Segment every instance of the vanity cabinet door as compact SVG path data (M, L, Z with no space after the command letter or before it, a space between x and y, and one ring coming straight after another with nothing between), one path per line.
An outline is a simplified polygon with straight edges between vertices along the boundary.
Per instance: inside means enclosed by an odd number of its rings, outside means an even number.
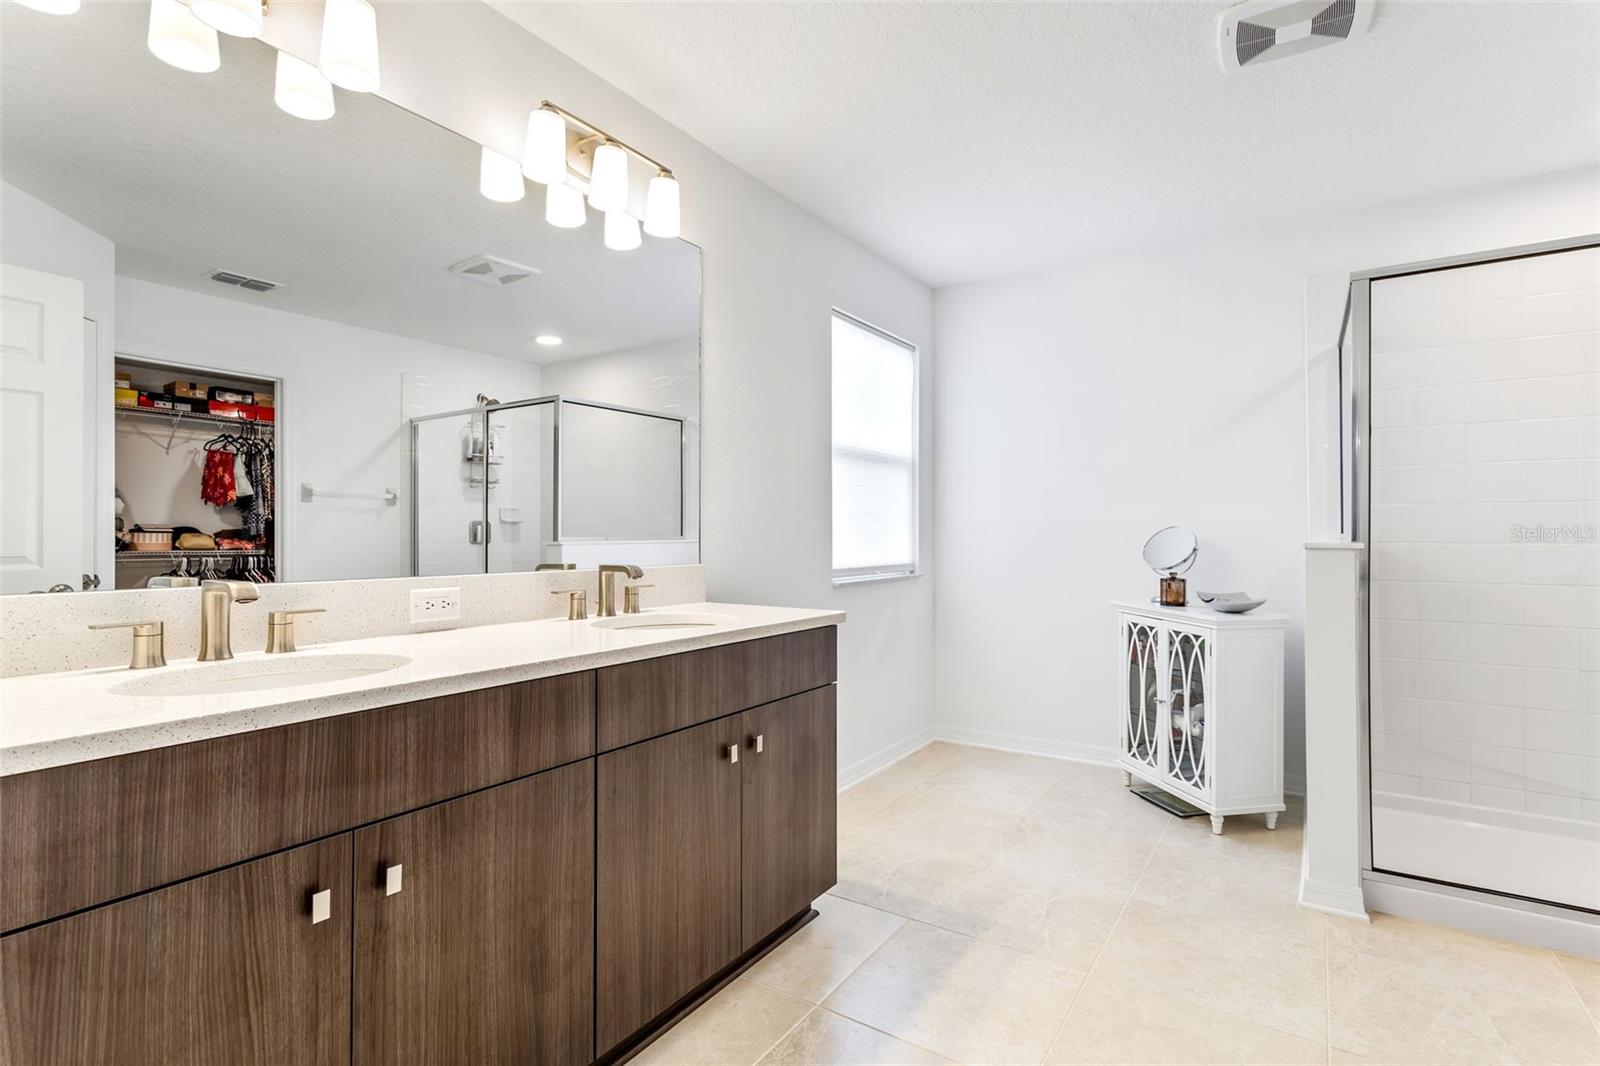
M351 839L346 834L12 934L0 939L0 991L4 1014L0 1035L0 1063L17 1066L52 1063L181 1064L329 1064L350 1062Z
M729 753L743 751L742 715L733 715L598 757L597 1010L597 1051L607 1052L734 960L741 952L740 851L741 760L735 761Z
M594 766L591 760L495 787L359 830L355 835L355 1065L362 1066L396 1063L463 1064L579 1064L593 1059Z
M836 689L832 685L748 711L741 716L745 733L742 818L743 908L743 943L747 950L809 906L836 883Z

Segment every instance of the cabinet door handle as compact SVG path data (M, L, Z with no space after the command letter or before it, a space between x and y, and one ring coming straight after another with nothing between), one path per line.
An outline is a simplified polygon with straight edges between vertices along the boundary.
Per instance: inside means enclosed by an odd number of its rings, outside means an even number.
M752 747L757 754L763 753L764 749L764 734L757 734L752 741Z
M727 746L728 760L733 764L739 763L739 745L733 744Z
M331 907L332 895L331 890L314 891L311 897L311 924L317 924L331 919Z
M385 895L390 896L401 893L403 886L403 864L394 864L386 868L384 882Z

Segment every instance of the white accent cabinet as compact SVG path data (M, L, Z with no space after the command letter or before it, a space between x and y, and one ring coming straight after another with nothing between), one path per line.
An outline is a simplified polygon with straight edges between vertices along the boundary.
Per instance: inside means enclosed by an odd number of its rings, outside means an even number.
M1246 614L1226 614L1201 606L1174 608L1133 600L1113 601L1117 614L1119 655L1118 674L1119 763L1128 786L1136 776L1210 813L1213 833L1221 834L1226 816L1265 813L1268 829L1275 828L1278 813L1283 811L1283 744L1284 642L1289 616L1257 609Z

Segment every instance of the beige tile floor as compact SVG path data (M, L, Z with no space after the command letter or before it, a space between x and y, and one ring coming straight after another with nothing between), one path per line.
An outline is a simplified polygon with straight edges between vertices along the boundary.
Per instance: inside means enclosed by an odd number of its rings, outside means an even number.
M633 1061L644 1064L1199 1063L1600 1063L1600 964L1384 916L1367 925L1311 913L1295 906L1302 819L1294 806L1269 833L1260 818L1229 818L1224 836L1212 836L1206 818L1179 821L1126 793L1115 770L937 742L840 795L839 885L816 905L821 915Z

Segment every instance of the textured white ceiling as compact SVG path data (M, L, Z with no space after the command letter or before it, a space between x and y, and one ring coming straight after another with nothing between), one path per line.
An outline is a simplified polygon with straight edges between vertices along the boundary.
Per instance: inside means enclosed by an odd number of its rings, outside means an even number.
M490 0L491 5L823 219L934 286L1029 270L1113 249L1484 184L1594 163L1600 155L1600 3L1380 0L1370 34L1356 41L1231 75L1223 74L1215 54L1216 20L1226 5L1214 3L536 3ZM685 213L695 211L693 188L685 188Z

